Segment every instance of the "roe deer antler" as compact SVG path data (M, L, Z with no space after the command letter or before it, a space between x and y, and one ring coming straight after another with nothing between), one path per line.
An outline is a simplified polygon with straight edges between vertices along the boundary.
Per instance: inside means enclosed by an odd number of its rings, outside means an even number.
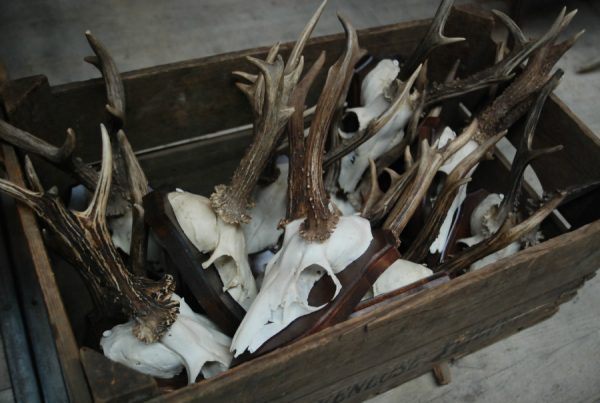
M272 47L269 52L265 61L250 57L246 59L259 68L260 74L254 75L243 72L234 72L234 74L251 82L252 84L235 83L247 97L252 105L254 117L254 141L247 150L233 175L230 185L218 185L210 198L212 207L226 223L234 224L247 223L251 217L246 210L253 205L250 197L261 173L264 168L294 109L289 106L290 98L302 72L304 60L301 55L305 45L317 22L327 2L323 2L309 21L294 46L286 63L277 55L279 43Z
M561 202L567 196L567 192L560 192L551 200L525 221L519 224L515 224L517 217L516 208L522 183L522 176L525 169L533 159L561 150L561 145L536 150L532 149L532 142L536 127L545 101L558 84L563 72L559 69L544 85L528 115L523 135L511 168L509 176L509 190L498 206L492 206L492 210L486 219L490 224L490 229L498 228L497 232L492 234L487 238L465 250L447 262L437 268L451 273L469 266L480 259L502 249L519 240L536 229L546 216L550 214Z
M446 21L450 13L454 0L442 0L430 25L427 32L417 46L403 64L398 77L400 80L405 81L419 65L423 64L429 55L431 51L440 46L463 41L466 39L459 37L455 38L451 38L444 36L443 32Z
M97 187L86 210L81 212L69 211L54 193L44 191L30 161L26 157L26 172L34 191L23 188L5 180L0 180L0 190L29 206L45 223L52 231L63 246L63 250L69 253L68 257L81 272L100 308L105 308L115 301L131 317L135 320L134 333L136 337L145 342L153 342L160 338L174 321L178 311L178 303L171 301L171 295L174 290L175 284L171 276L167 275L157 282L145 278L132 275L126 268L112 242L106 223L106 212L112 179L112 155L110 142L106 129L102 126L102 146L103 150L102 165Z

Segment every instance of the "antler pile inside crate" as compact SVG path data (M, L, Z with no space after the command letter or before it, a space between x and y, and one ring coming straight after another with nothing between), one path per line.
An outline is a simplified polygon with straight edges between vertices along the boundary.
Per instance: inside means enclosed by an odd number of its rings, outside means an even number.
M545 101L558 84L563 71L552 72L557 61L575 43L580 33L561 42L557 41L576 14L563 9L549 29L538 39L528 39L513 20L501 12L494 13L511 35L514 47L499 46L495 64L465 77L457 77L460 62L454 63L443 83L432 83L428 76L429 55L441 46L463 46L464 38L450 38L443 35L453 1L442 1L426 34L405 60L379 59L364 77L354 70L367 51L360 48L358 34L347 19L339 17L345 33L344 49L328 70L324 85L314 85L326 61L324 51L305 73L303 50L327 3L321 3L284 61L277 43L262 59L247 57L257 73L233 72L248 83L235 83L246 96L252 109L254 138L228 183L217 186L209 198L181 191L153 192L125 134L126 113L125 88L109 51L90 33L85 33L96 56L86 59L102 72L107 96L108 130L102 125L102 165L100 173L75 156L75 133L69 129L63 146L57 147L0 120L0 138L29 153L35 153L70 174L93 193L85 212L69 211L53 190L45 191L27 155L23 160L32 191L0 179L0 190L31 206L52 234L62 254L82 272L98 307L108 317L118 305L132 321L114 328L102 338L106 355L133 367L137 359L148 374L170 377L185 367L191 383L201 371L207 377L227 368L232 358L225 345L242 361L348 318L363 296L392 290L434 274L452 278L513 253L541 238L540 224L568 196L566 191L556 191L528 212L520 194L525 170L534 159L559 151L563 146L533 149L533 138ZM508 178L505 196L473 185L480 166L490 159L498 142L509 142L524 116L525 125ZM149 225L179 274L180 285L167 274L159 282L148 278ZM312 121L305 125L306 102L310 88L318 86L320 93ZM461 102L453 102L482 89L490 89L471 113ZM153 360L155 342L164 347L165 371L156 368ZM208 318L198 315L174 293L176 288L205 311ZM355 107L346 107L352 80L360 80L360 99L351 99ZM258 180L265 170L276 166L271 183L264 185ZM461 127L450 127L459 113L467 116ZM203 365L211 360L220 363L217 371ZM211 341L196 340L199 333Z

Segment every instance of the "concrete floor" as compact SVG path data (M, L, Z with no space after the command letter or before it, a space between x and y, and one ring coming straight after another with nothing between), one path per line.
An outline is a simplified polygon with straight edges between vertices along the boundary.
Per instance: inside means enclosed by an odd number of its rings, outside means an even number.
M115 0L86 1L64 0L0 1L0 59L7 67L11 78L43 73L49 77L51 85L97 77L97 71L80 60L90 53L82 32L89 28L108 46L122 71L129 70L284 41L293 40L315 7L316 1L304 2L265 0L246 2L238 0L175 0L167 2L159 0L130 0L126 2ZM600 277L587 282L577 298L563 306L558 314L547 321L451 364L453 381L449 386L437 387L429 373L372 400L372 402L439 402L454 401L477 402L600 402ZM559 64L566 72L557 93L594 132L600 133L600 117L596 99L600 89L600 72L577 76L574 69L600 55L600 4L590 1L566 1L569 8L578 8L580 12L573 24L573 32L585 27L588 31ZM316 29L316 36L341 31L333 11L340 9L359 29L432 16L438 0L375 0L368 2L362 0L330 1L329 8ZM556 14L558 2L539 2L525 14L524 25L528 33L535 34L543 29ZM2 351L0 347L0 403L13 401ZM502 6L502 2L482 1L487 7L491 4Z

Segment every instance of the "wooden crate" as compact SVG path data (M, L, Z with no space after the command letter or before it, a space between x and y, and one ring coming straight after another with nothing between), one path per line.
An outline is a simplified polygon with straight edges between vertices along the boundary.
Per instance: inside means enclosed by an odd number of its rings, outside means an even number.
M191 386L159 395L153 378L137 375L86 350L81 354L85 321L79 312L90 306L89 298L73 270L47 252L35 216L27 208L17 205L14 233L23 235L23 245L42 290L67 391L72 401L128 401L153 397L154 401L311 401L328 402L359 401L387 390L430 370L434 364L470 353L552 316L600 266L600 192L594 192L560 209L573 225L573 230L562 235L549 223L546 228L555 237L481 270L419 292L401 301L386 301L342 323ZM153 186L172 184L207 195L216 184L228 179L249 141L250 130L234 131L228 130L251 122L251 112L244 97L234 88L231 71L246 68L246 55L263 56L265 47L129 72L123 75L128 100L127 133ZM105 95L102 81L98 79L52 87L43 75L7 82L2 91L5 115L13 124L60 145L67 127L73 127L78 134L78 153L87 161L98 161L100 149L99 123L105 119ZM535 162L534 167L546 189L559 188L600 177L600 141L554 96L545 106L536 137L536 146L564 144L564 152ZM438 80L457 57L463 61L459 77L493 62L495 49L490 37L493 20L471 8L457 8L450 17L447 32L450 36L465 36L469 41L438 50L429 65ZM406 55L424 33L428 21L417 21L359 31L360 45L378 56ZM322 49L327 51L327 63L334 62L342 48L342 34L312 39L305 52L308 66ZM19 157L11 147L3 146L4 163L9 180L24 183ZM64 175L41 161L36 161L44 184L58 184L63 191L70 184ZM491 190L502 185L503 170L496 162L485 162L480 177L495 178ZM311 93L311 105L317 94Z

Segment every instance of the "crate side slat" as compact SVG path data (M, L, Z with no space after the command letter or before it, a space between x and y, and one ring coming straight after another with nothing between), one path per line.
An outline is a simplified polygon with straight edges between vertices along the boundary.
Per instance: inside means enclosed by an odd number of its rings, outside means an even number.
M216 401L227 398L233 401L254 401L291 400L305 396L320 386L332 384L366 368L374 366L384 360L409 354L415 349L455 332L478 328L486 320L510 309L515 305L524 304L536 296L541 296L566 284L583 280L596 270L600 264L600 222L596 222L523 251L509 259L503 259L483 270L467 274L447 283L417 295L404 302L390 304L361 317L352 319L285 347L280 350L242 365L220 376L180 390L169 396L170 401ZM317 381L314 373L306 370L306 362L319 369ZM382 356L381 346L385 346L386 354ZM460 349L453 354L461 354Z
M128 106L126 131L134 150L146 148L250 123L252 118L247 100L235 86L231 71L253 69L245 59L249 55L262 57L268 48L257 48L144 69L123 74ZM53 87L56 127L61 137L68 127L73 127L79 135L86 137L79 149L84 160L97 160L100 148L99 123L106 120L104 87L101 80L90 80L82 82ZM460 72L469 72L494 56L489 37L491 21L458 9L453 13L448 23L448 31L452 36L457 33L470 39L470 44L457 44L436 52L437 67L432 67L434 75L451 65L458 56L464 61ZM373 54L382 56L408 53L415 45L427 27L428 19L368 29L359 31L359 43ZM306 67L314 62L322 50L326 51L326 66L334 62L342 49L343 34L335 34L312 39L308 42L304 54ZM324 81L327 69L322 70L308 99L308 104L312 105L316 100L320 86ZM473 51L483 57L467 61L464 55ZM292 43L286 43L281 48L284 55L291 49Z
M58 352L65 381L71 401L85 403L91 401L87 384L79 358L79 350L72 331L69 319L66 313L54 275L44 244L43 239L34 214L27 206L17 203L17 213L27 240L27 249L35 268L35 272L41 289L43 298L51 324L53 334ZM4 160L5 166L9 180L17 185L26 187L21 168L14 149L8 146L3 146Z

